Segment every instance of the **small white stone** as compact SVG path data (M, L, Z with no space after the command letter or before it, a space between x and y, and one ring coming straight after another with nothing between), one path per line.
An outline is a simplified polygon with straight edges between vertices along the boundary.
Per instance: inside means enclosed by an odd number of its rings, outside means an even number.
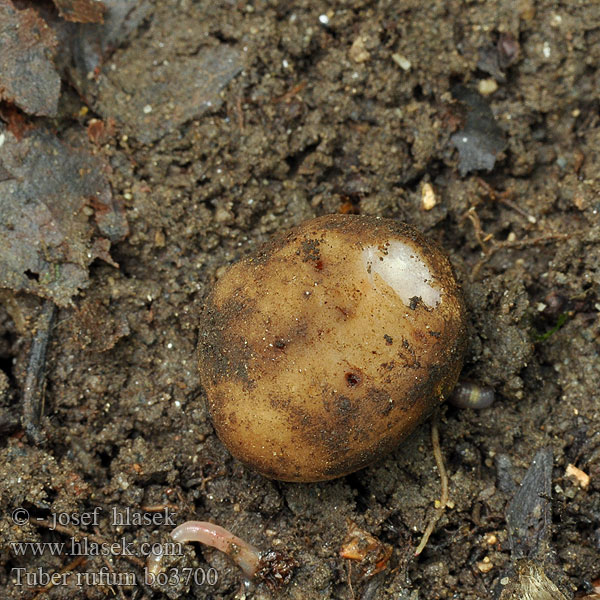
M486 96L493 94L498 89L498 85L496 81L492 78L487 78L489 79L484 79L479 81L478 86L478 90L481 95Z
M436 206L437 202L437 198L433 186L427 182L423 184L421 192L421 205L423 210L428 211L432 209Z
M410 61L404 56L398 53L394 53L393 55L392 53L392 59L399 67L405 71L411 70L410 69L412 65Z
M545 41L543 44L543 48L542 51L545 58L549 58L551 55L551 48L549 42Z
M362 63L370 59L370 54L367 50L365 46L365 39L363 36L359 35L354 41L349 51L349 58L353 61L357 63Z
M143 107L143 112L146 114L148 114L152 112L152 110L153 110L151 105L148 104Z

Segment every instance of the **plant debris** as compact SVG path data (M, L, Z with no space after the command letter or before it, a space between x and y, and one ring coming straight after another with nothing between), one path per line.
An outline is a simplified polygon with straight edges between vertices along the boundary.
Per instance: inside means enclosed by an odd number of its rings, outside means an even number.
M393 550L391 546L382 542L367 531L360 528L353 520L347 519L348 533L340 550L340 557L359 562L359 570L362 577L371 577L386 569Z
M539 565L531 561L523 559L517 565L515 577L510 580L501 595L499 600L568 600L567 596L562 593L556 585L546 574L543 568Z
M490 172L495 164L498 154L503 151L506 146L505 136L502 130L498 125L490 108L481 95L474 91L463 86L455 86L452 91L454 98L462 103L466 109L465 124L463 128L451 136L451 141L459 152L459 170L462 177L470 172L485 169Z
M134 83L129 79L128 70L107 71L106 76L101 79L99 95L96 108L104 117L111 117L126 126L128 133L144 143L150 143L173 131L186 122L219 109L223 101L219 92L243 69L242 54L236 49L223 44L218 46L204 48L197 55L185 57L172 57L149 68L146 64L139 64L139 77ZM131 53L126 50L122 57L128 62L137 63L140 59L134 48Z
M96 257L116 266L109 254L110 243L124 238L129 231L123 213L113 199L111 190L105 175L106 166L97 158L65 145L53 135L43 130L32 130L20 141L4 127L0 125L0 286L17 291L27 291L51 300L60 306L68 306L73 295L88 284L88 267ZM94 214L101 236L95 236L93 226L89 219Z
M508 528L510 546L512 557L516 559L545 553L550 542L551 526L551 490L553 457L551 449L547 448L537 452L532 463L507 509L506 517Z
M513 565L500 581L501 591L499 600L515 600L525 598L533 600L567 600L568 588L565 583L566 577L561 568L556 565L556 557L551 547L552 521L551 507L553 454L551 448L545 448L538 451L506 511L506 517L510 549Z
M506 82L506 77L504 71L510 66L519 60L520 48L518 41L511 33L506 32L500 34L496 44L482 47L479 52L478 68L490 74L497 82Z
M68 21L80 23L103 23L106 10L105 4L98 0L52 0L58 9L61 17Z
M33 9L17 10L10 0L0 0L0 99L15 104L29 114L41 116L56 116L61 83L53 62L53 58L57 50L57 38L47 24Z
M57 309L52 301L46 300L36 326L36 330L30 350L29 360L23 392L23 425L27 435L33 443L40 443L44 438L39 428L39 424L42 414L43 394L45 379L45 372L46 354L49 341L54 325Z
M103 0L102 4L105 9L102 22L89 23L84 26L48 17L61 40L61 51L56 59L60 70L88 103L92 104L97 88L96 79L104 62L141 24L150 13L151 7L149 0Z

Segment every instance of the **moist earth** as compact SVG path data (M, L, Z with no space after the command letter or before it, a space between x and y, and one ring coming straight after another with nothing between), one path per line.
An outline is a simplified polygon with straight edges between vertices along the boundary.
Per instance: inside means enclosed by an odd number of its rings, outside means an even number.
M472 600L497 596L517 559L506 525L506 510L538 449L552 449L551 535L528 555L552 576L566 596L592 594L600 576L600 359L600 104L600 11L596 3L542 1L305 2L162 2L150 5L143 20L95 74L75 88L64 83L56 119L33 119L34 126L48 126L66 142L79 139L93 117L112 124L114 131L100 144L86 141L88 150L107 162L113 195L122 202L130 234L109 249L116 266L99 259L89 266L89 284L58 312L47 354L41 442L33 443L19 422L30 351L43 301L33 295L3 290L0 312L0 583L2 598L34 598L44 585L17 585L14 570L136 573L137 585L78 584L74 576L46 591L49 598L235 598ZM210 287L228 265L277 233L318 215L350 212L404 220L437 241L448 252L464 291L469 322L469 344L462 379L495 389L495 404L481 411L445 406L439 417L441 447L449 477L449 504L421 556L413 553L441 495L427 423L399 448L370 467L335 481L313 484L288 484L265 479L234 460L213 433L197 368L198 317ZM259 548L286 551L299 563L291 583L278 591L245 578L224 553L197 545L187 547L173 568L217 573L217 581L144 585L142 563L111 556L85 556L77 562L69 553L16 556L11 542L69 542L82 532L112 543L166 542L169 524L115 525L111 510L154 514L175 513L177 524L194 518L219 524ZM394 549L384 569L374 575L340 555L350 521ZM64 531L52 531L35 521L61 514L80 515L102 507L96 526L69 521ZM17 506L29 510L30 523L18 526L10 515ZM590 476L589 483L566 475L569 464ZM207 76L191 92L189 82L199 71Z

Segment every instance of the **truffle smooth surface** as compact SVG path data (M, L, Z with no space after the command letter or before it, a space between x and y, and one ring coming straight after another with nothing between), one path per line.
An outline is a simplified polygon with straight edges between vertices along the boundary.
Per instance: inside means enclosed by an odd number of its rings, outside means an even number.
M394 448L452 391L461 369L465 347L464 304L450 264L444 253L409 225L387 219L349 215L330 215L307 221L276 238L228 268L207 298L200 325L199 368L211 416L219 437L236 458L268 477L288 481L318 481L338 477L360 469Z

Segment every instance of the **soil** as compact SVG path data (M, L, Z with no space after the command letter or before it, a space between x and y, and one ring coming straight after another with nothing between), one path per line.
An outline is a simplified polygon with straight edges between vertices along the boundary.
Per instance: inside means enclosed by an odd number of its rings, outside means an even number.
M89 95L90 112L80 111L83 99L65 84L55 128L65 140L92 118L115 118L116 134L91 150L110 163L113 194L124 202L130 235L110 249L119 269L97 259L90 267L90 285L59 312L48 350L41 443L32 443L17 422L35 323L43 303L32 295L6 295L0 314L0 405L4 420L0 456L0 583L2 598L33 598L44 583L18 585L15 569L136 574L136 585L84 584L71 575L47 592L48 598L197 598L474 599L494 597L517 559L506 526L507 507L538 449L552 449L552 534L543 547L532 545L528 557L565 575L557 584L566 596L592 594L600 576L600 151L600 10L595 2L524 1L302 1L294 2L161 2L110 58ZM413 554L441 494L427 423L393 453L354 475L318 484L290 484L267 480L233 459L213 432L197 370L197 319L207 292L224 267L279 232L317 215L352 211L407 221L446 248L465 293L469 318L469 347L462 379L495 390L496 402L486 410L444 408L440 417L441 448L448 472L450 502L421 556ZM290 584L276 591L246 579L225 554L196 544L188 547L173 568L215 573L217 581L145 585L139 562L87 552L76 564L68 553L17 556L9 542L71 542L77 532L120 543L167 542L169 523L118 525L110 511L121 513L175 514L175 523L193 519L217 523L262 549L272 548L290 553L298 564ZM146 122L139 114L152 66L168 64L170 86L178 85L177 68L206 48L229 49L222 55L242 65L215 79L214 103L194 116ZM489 170L474 171L450 140L464 125L470 106L457 99L456 86L480 91L505 139ZM375 575L362 572L360 563L339 557L350 520L393 550L385 569ZM63 531L51 531L35 519L49 519L66 514ZM569 463L591 477L588 486L566 474ZM30 522L19 526L10 515L17 506L29 511ZM77 519L100 506L96 525ZM435 206L423 205L433 188Z

